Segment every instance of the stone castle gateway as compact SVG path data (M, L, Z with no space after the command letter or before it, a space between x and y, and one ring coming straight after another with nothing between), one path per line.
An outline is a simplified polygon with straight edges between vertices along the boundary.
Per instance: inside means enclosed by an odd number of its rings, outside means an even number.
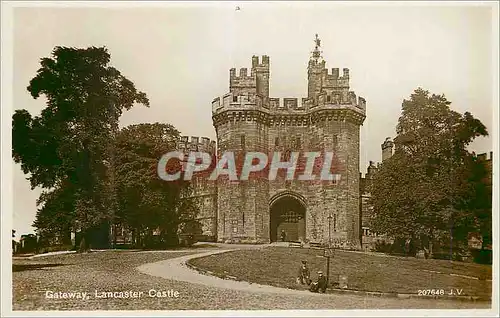
M283 229L289 241L324 242L338 238L347 240L356 246L360 246L360 178L359 171L360 127L365 119L366 101L349 89L349 69L344 68L341 75L338 68L327 69L320 52L320 40L316 37L314 50L308 64L308 88L307 97L278 99L269 96L270 74L270 61L269 56L253 57L250 72L244 67L238 71L231 69L229 79L229 92L221 97L215 98L212 103L212 117L217 136L217 156L227 151L240 152L257 151L267 153L275 151L320 151L333 152L337 158L340 180L317 182L307 182L299 180L286 180L283 176L271 181L266 178L253 178L246 181L219 180L215 186L203 187L201 217L205 229L210 229L218 241L266 243L278 240ZM181 148L188 150L190 144L186 137L181 143ZM205 146L214 144L207 141Z

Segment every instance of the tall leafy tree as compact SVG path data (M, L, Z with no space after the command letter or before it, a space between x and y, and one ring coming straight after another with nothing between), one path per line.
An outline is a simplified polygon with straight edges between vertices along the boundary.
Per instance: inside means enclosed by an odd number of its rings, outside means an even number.
M33 224L41 238L42 243L47 243L51 240L57 237L62 238L62 244L70 244L70 231L75 230L74 223L76 217L75 210L75 195L76 187L68 182L56 185L55 189L43 191L38 200L37 201L38 208L35 220Z
M61 47L56 47L50 57L42 58L40 62L41 66L27 88L31 95L36 99L43 95L47 101L47 107L42 110L40 115L34 117L26 110L17 110L13 116L13 159L20 164L24 173L28 174L32 188L38 187L56 191L53 196L57 197L57 191L68 192L64 187L71 185L74 202L75 214L72 220L81 230L85 237L90 228L110 218L112 211L109 206L107 196L110 192L109 178L114 149L112 142L118 129L118 120L123 111L138 103L148 106L149 102L145 94L137 90L132 82L124 76L115 68L109 65L110 55L105 47L91 47L84 49Z
M371 189L372 196L371 201L374 207L373 229L380 234L384 233L396 238L419 242L432 254L432 242L446 238L453 244L466 241L468 233L475 230L491 216L491 208L488 217L487 207L479 205L485 200L491 201L486 192L482 192L481 203L475 199L483 187L482 179L488 171L480 169L481 163L477 162L472 154L467 151L467 147L477 136L487 136L487 131L484 125L469 113L461 114L450 109L450 102L442 95L431 94L427 91L419 88L402 105L402 113L397 126L396 148L393 156L382 164L374 179Z
M197 213L196 204L190 197L192 190L189 182L183 180L171 181L165 181L160 179L157 172L158 162L165 153L176 150L179 133L172 125L155 123L133 125L123 128L117 136L116 149L116 177L118 205L119 212L117 221L132 230L135 238L145 238L144 244L148 244L153 232L159 229L160 235L165 244L175 244L179 225L189 222L195 219ZM180 164L178 160L177 168L180 172Z

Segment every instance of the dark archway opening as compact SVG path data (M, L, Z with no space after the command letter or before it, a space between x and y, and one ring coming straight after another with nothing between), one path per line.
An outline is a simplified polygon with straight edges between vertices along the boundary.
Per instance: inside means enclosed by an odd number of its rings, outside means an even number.
M271 242L282 241L281 234L283 230L286 235L284 241L304 241L306 232L306 222L305 215L306 209L300 201L291 196L285 196L275 201L270 208L270 238Z

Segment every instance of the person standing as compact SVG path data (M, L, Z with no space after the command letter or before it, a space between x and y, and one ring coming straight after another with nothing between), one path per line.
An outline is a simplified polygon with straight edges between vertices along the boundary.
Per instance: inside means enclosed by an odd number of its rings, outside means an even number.
M299 270L298 281L299 283L303 285L305 284L310 285L311 283L310 275L310 271L307 265L307 261L305 260L303 260L301 266Z
M282 229L280 236L280 237L283 243L284 241L285 243L286 237L286 233L284 229Z

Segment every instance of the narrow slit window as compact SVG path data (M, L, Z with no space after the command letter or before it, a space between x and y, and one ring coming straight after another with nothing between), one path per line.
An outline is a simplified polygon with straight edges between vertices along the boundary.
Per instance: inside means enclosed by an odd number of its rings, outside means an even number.
M301 146L301 141L300 137L297 137L296 142L296 149L299 150L300 150L300 149L302 145Z

